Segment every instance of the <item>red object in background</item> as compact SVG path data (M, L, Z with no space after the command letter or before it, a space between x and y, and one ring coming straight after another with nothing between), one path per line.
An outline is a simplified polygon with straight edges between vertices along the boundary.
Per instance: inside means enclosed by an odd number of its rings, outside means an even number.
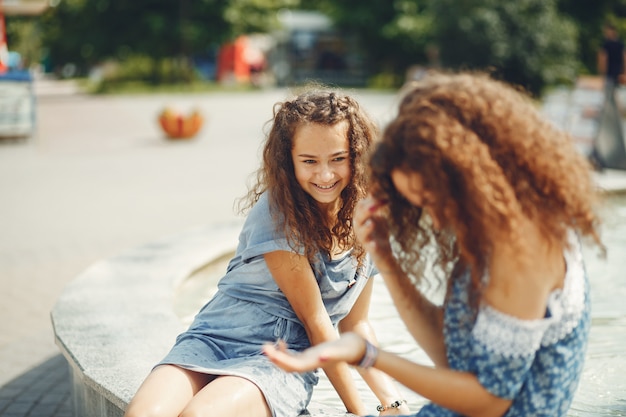
M245 59L245 52L248 45L248 40L246 36L239 36L234 42L225 44L221 47L218 54L217 73L217 81L222 82L232 80L238 82L248 82L250 79L250 66Z
M5 73L8 69L8 47L7 43L5 22L4 15L0 9L0 73ZM0 0L0 7L2 1Z

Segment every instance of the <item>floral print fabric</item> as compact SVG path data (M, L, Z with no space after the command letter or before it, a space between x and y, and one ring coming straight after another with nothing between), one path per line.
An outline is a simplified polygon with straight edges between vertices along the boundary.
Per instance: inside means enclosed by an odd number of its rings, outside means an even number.
M470 280L469 272L456 280L445 303L444 330L449 365L452 369L469 372L476 375L482 385L492 394L514 401L505 416L509 417L526 416L544 416L557 417L566 415L576 391L582 370L587 339L590 323L590 306L588 282L578 241L572 233L570 241L573 248L564 254L567 270L563 289L552 292L549 299L545 317L539 320L522 320L502 313L485 304L473 309L467 297ZM416 416L457 416L457 414L433 404L426 404Z

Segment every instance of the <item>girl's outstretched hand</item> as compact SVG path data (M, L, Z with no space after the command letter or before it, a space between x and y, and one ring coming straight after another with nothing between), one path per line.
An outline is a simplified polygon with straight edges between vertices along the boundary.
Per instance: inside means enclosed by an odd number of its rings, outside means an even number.
M363 338L355 333L343 333L339 339L323 343L312 347L302 352L292 352L288 351L286 344L280 340L273 344L267 344L263 346L263 351L272 362L286 371L291 372L304 372L311 371L338 362L346 362L352 365L358 364L365 354L365 342ZM379 413L379 416L387 416L406 415L410 414L410 410L405 401L398 407L389 407Z
M339 339L320 344L298 353L288 351L285 342L279 341L274 344L267 344L263 346L263 352L272 362L281 368L289 372L304 372L311 371L324 366L339 362L346 362L350 364L358 363L365 353L365 341L358 335L354 333L345 333Z

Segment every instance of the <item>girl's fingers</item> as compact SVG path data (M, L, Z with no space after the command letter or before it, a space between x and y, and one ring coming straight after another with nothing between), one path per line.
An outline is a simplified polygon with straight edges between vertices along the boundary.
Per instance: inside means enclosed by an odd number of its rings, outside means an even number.
M364 243L372 238L375 228L377 219L369 212L367 207L363 207L363 211L357 210L353 219L354 223L355 234L360 241Z
M267 344L263 346L263 352L270 360L272 362L281 368L287 371L291 372L295 372L300 370L298 366L298 360L293 355L286 351L280 350L276 344Z
M371 215L367 217L360 223L355 222L354 229L357 240L363 245L368 252L376 250L380 247L384 247L389 238L385 220L379 217Z
M299 353L294 353L287 351L285 343L281 341L273 344L265 344L262 349L265 355L275 364L285 370L291 372L304 372L313 370L335 362L342 361L353 362L355 353L354 344L356 343L348 337L318 345Z
M362 226L367 219L370 215L368 207L363 200L358 202L355 208L353 215L353 220L356 226Z
M355 211L354 215L355 221L362 223L365 219L373 214L380 205L378 201L369 196L357 202L355 207Z
M268 344L264 345L262 349L264 354L275 364L286 371L293 372L304 372L313 370L321 366L321 359L309 350L301 353L291 353L284 348L285 344L282 341L282 348L280 343Z

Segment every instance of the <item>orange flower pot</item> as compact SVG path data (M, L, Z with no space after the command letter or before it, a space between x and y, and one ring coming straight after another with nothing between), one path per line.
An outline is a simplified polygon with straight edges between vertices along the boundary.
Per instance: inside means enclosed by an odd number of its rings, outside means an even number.
M204 121L202 116L196 109L187 115L181 113L170 108L165 108L159 115L158 120L161 127L169 139L189 139L194 137L198 133L202 126Z

